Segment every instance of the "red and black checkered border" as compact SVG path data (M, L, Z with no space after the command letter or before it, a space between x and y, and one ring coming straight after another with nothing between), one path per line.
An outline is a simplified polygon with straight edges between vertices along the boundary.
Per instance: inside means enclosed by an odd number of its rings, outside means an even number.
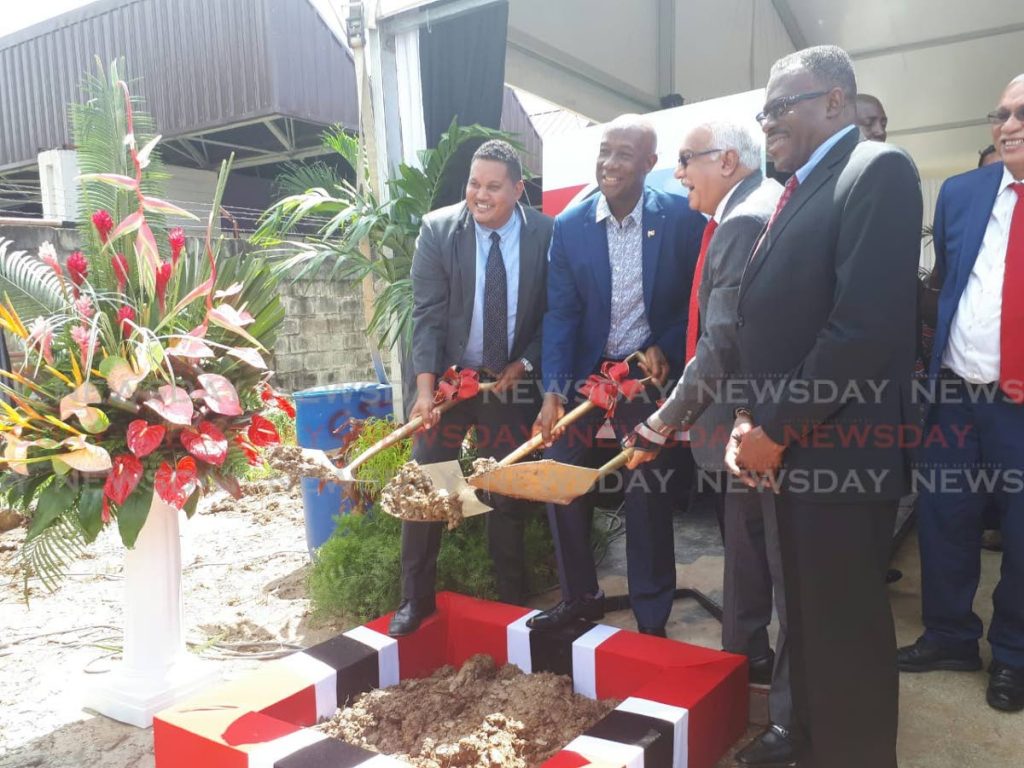
M624 700L615 710L545 763L545 768L574 768L587 765L632 768L711 768L746 729L748 707L747 668L743 657L585 621L555 633L530 632L525 622L535 611L443 592L437 598L438 609L414 634L396 640L385 635L388 615L311 648L263 666L236 681L216 686L193 699L161 712L154 720L156 768L396 768L407 763L335 740L310 727L365 690L397 684L400 680L427 676L446 663L457 667L474 654L487 653L499 664L514 663L526 672L547 671L572 675L575 692L594 698L618 698Z

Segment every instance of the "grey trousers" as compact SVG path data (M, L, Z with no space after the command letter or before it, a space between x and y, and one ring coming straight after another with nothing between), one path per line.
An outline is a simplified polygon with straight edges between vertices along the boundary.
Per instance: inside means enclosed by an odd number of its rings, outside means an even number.
M773 601L780 622L769 699L769 711L772 722L789 729L793 726L793 711L786 603L783 587L781 554L774 496L771 492L735 489L735 483L724 495L724 522L725 562L722 643L724 650L757 659L767 656L771 650L767 628L772 618Z

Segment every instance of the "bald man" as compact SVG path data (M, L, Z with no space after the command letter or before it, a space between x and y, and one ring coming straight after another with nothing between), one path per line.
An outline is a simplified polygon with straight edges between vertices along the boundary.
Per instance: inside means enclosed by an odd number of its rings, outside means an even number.
M856 105L857 123L863 137L868 140L885 142L887 138L887 125L888 119L884 107L877 97L864 93L858 93L856 97Z
M633 366L632 376L647 376L663 388L680 376L684 364L689 295L704 226L703 216L689 209L685 199L644 185L657 159L657 136L651 124L639 116L625 115L608 124L603 134L595 168L599 193L557 216L549 256L548 299L542 334L542 379L546 395L535 425L549 446L544 457L579 466L605 418L601 411L592 411L563 434L553 427L566 411L580 402L577 387L609 361L621 361L638 351L645 353L645 369ZM668 455L635 470L624 470L627 561L630 600L640 632L664 636L675 587L675 565ZM566 505L549 505L548 512L558 560L563 602L529 621L532 630L555 630L582 618L593 620L603 616L603 603L591 547L592 506L583 498ZM619 440L629 435L634 425L651 414L662 390L650 389L631 402L619 404L611 423Z

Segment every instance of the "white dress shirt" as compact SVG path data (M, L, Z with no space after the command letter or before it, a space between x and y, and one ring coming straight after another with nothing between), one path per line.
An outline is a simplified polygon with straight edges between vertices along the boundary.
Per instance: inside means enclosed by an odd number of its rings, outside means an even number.
M1015 181L1009 171L1005 169L989 218L982 244L953 318L948 344L943 355L943 364L965 380L976 383L998 382L1000 366L1000 341L1002 298L1005 264L1012 215L1018 198L1010 186Z
M491 246L490 234L496 231L500 237L499 246L506 272L507 290L507 321L508 349L510 356L513 346L517 312L519 281L519 250L523 218L517 207L504 226L496 230L485 227L474 221L476 244L475 284L473 309L469 335L461 366L476 369L482 365L483 347L484 300L487 262Z

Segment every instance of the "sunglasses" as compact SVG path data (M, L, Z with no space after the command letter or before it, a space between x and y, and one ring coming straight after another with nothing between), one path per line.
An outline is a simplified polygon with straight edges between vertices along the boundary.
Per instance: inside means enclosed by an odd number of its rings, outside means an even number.
M755 116L755 120L762 125L769 119L777 120L792 110L795 105L803 101L820 97L829 93L829 91L816 91L779 98L765 105L762 111Z
M1009 109L1001 108L987 114L986 117L989 123L995 126L1000 126L1007 122L1011 116L1015 117L1019 123L1024 123L1024 104L1011 112Z
M721 152L723 150L716 148L697 152L689 151L689 150L681 152L678 157L678 166L685 170L687 169L689 163L695 158L715 153Z

